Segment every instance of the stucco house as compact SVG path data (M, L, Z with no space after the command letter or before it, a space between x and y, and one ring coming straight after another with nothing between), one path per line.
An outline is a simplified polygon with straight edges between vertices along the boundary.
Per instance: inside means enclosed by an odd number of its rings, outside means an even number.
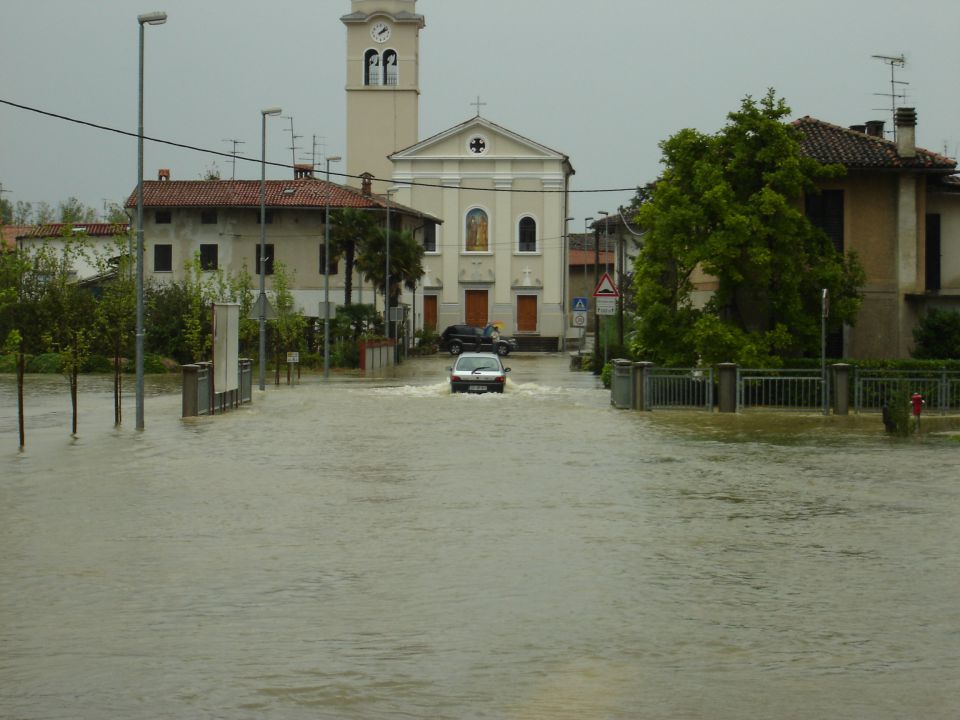
M927 307L960 307L960 186L947 178L955 172L957 161L915 146L916 114L913 108L899 108L895 117L896 140L884 138L884 123L878 121L846 128L804 116L793 123L802 133L803 152L823 163L839 163L847 169L845 176L821 182L821 193L805 197L806 215L831 238L838 250L857 253L866 273L863 304L855 325L845 328L830 354L857 359L889 357L908 358L913 345L912 333Z
M163 169L158 180L144 182L144 279L155 282L179 281L185 277L185 266L198 254L202 270L221 270L236 274L244 267L255 279L260 273L260 180L171 180L169 170ZM387 198L370 193L369 183L360 188L347 187L314 178L309 169L298 165L291 180L269 180L265 181L266 233L266 259L264 270L268 290L271 286L274 262L281 262L294 273L291 291L297 305L306 317L321 317L320 305L324 300L324 258L326 210L350 208L371 212L385 225L387 214ZM391 228L416 230L437 223L437 218L390 201ZM344 265L331 255L329 282L330 303L337 306L344 303ZM353 281L353 303L382 304L382 297L356 275ZM124 204L132 214L136 209L136 188Z
M16 235L16 242L18 246L28 251L45 245L55 252L61 253L69 242L82 242L90 252L74 255L72 263L71 276L80 282L96 278L103 270L97 265L95 256L100 255L108 259L114 251L116 239L128 236L129 225L122 223L47 223L33 226L21 226Z

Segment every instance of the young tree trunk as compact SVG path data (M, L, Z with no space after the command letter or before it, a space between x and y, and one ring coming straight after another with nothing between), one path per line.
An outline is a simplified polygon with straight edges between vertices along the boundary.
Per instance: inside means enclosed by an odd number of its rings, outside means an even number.
M122 423L122 385L121 358L119 348L115 348L114 369L114 398L115 420L115 426L120 426Z
M73 367L70 372L70 388L72 408L72 434L77 435L77 420L78 398L78 367Z
M25 445L24 405L24 387L25 365L25 355L21 349L17 356L17 376L18 398L18 416L19 438L19 447L22 449Z

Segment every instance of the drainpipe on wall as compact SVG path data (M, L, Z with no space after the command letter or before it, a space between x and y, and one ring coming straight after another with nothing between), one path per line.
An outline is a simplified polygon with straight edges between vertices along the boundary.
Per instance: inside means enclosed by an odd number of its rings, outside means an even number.
M905 299L905 294L917 292L917 283L919 276L918 262L920 254L918 250L918 175L905 169L899 174L897 216L897 357L908 357L912 336L913 319ZM898 108L895 117L897 153L901 159L908 159L916 157L915 133L916 129L916 113L914 108Z

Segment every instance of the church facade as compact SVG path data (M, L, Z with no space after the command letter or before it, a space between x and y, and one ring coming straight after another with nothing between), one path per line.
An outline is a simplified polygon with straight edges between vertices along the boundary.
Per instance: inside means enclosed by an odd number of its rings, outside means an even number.
M352 0L352 12L341 19L347 27L347 167L349 175L373 174L376 189L388 194L392 201L441 219L442 225L425 224L414 236L423 242L425 274L417 291L402 300L413 308L416 327L442 328L455 322L482 325L496 321L506 333L538 339L528 345L559 350L567 333L567 223L570 181L574 171L567 156L478 115L429 138L419 141L419 33L426 25L424 17L416 13L415 0Z

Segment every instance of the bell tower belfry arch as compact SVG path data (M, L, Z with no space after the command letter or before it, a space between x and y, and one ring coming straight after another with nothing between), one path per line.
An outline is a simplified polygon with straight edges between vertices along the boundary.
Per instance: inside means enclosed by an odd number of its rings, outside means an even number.
M347 28L346 61L347 125L346 172L353 177L368 172L377 178L390 179L393 165L387 156L417 143L419 138L419 31L425 27L424 16L416 14L416 0L351 0L351 13L340 18ZM374 192L384 192L388 182L374 182ZM350 184L359 185L359 180L350 179Z

